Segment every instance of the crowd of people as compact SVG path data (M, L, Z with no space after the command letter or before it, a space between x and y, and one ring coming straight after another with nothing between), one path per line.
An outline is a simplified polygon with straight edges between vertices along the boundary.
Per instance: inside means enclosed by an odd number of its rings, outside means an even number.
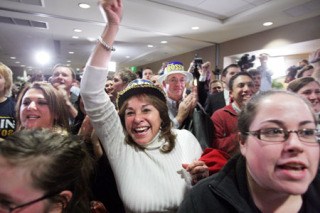
M46 81L43 75L38 74L23 86L13 98L12 93L13 81L11 69L0 62L0 175L0 212L94 212L99 213L148 212L320 212L320 175L319 171L320 149L319 139L320 89L319 77L320 50L314 53L310 61L304 60L288 72L286 89L272 90L272 71L268 66L269 55L264 53L259 56L261 65L255 69L244 69L236 63L230 64L223 69L220 79L214 78L210 61L199 65L193 60L187 70L180 61L164 62L158 73L148 68L143 69L140 76L130 70L117 71L111 79L107 68L113 51L113 47L123 14L122 0L101 0L99 6L108 23L100 37L86 64L80 84L76 84L76 73L68 66L60 64L53 67L51 77ZM211 134L199 135L199 129Z

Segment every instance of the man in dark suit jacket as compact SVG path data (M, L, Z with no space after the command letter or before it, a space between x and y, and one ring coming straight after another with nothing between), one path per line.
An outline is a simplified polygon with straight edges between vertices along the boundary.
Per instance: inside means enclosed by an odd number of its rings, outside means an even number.
M225 91L214 94L209 94L207 97L205 105L205 110L210 116L217 110L221 108L222 108L230 103L229 92L229 82L231 77L242 70L240 68L237 64L231 64L224 68L224 69L222 73L221 80L225 82L227 86L224 90Z

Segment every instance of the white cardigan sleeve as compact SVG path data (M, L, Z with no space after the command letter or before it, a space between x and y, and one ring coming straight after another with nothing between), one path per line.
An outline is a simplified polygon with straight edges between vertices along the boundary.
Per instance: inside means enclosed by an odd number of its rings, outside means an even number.
M113 156L115 157L120 150L124 144L124 137L123 128L121 124L120 119L114 105L111 101L109 97L106 93L104 89L105 83L107 79L108 71L105 69L90 66L86 66L83 77L81 81L81 85L80 90L86 112L90 118L92 124L98 136L101 141L104 148L109 159Z

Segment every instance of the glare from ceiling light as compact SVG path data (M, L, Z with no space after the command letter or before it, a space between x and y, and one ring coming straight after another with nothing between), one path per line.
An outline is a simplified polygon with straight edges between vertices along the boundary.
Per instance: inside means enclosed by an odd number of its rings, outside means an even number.
M195 26L190 29L194 30L198 30L200 28L197 26Z
M91 37L87 37L87 40L91 42L94 42L98 39Z
M80 29L74 29L73 31L79 33L83 31Z
M45 65L49 63L51 61L51 57L48 52L44 51L40 51L35 54L35 59L37 63L41 65Z
M74 54L74 52L72 51L67 52L70 54Z
M65 62L70 63L71 63L71 60L68 60Z
M150 47L148 48L153 48L154 46L150 44L146 46Z
M14 62L17 64L20 64L20 62L18 61Z
M79 3L78 6L83 9L87 9L90 8L90 5L85 3Z
M269 26L273 25L273 22L267 22L263 23L263 26Z
M116 70L116 62L112 61L111 60L108 64L108 71L115 72Z
M165 44L169 42L166 41L161 41L161 44Z
M79 39L79 36L72 36L73 39Z
M14 58L13 56L9 58L15 60L17 58L15 57Z

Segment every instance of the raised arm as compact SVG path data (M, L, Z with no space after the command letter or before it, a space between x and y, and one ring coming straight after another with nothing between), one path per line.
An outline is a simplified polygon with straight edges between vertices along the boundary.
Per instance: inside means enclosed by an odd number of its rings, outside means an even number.
M107 68L109 62L111 57L111 49L113 45L115 38L119 28L120 23L122 16L122 0L99 0L100 5L99 6L105 18L108 23L105 28L101 36L100 40L97 44L89 59L88 60L87 65L96 67ZM111 48L108 49L107 45Z
M107 154L110 151L109 157L115 153L118 153L117 150L124 140L124 136L120 119L114 105L110 100L104 89L108 74L108 64L110 60L112 52L112 46L115 40L117 32L118 32L122 14L122 0L101 0L99 6L103 14L106 18L108 22L96 46L87 62L81 82L80 91L87 114L90 118L91 123L97 134Z

